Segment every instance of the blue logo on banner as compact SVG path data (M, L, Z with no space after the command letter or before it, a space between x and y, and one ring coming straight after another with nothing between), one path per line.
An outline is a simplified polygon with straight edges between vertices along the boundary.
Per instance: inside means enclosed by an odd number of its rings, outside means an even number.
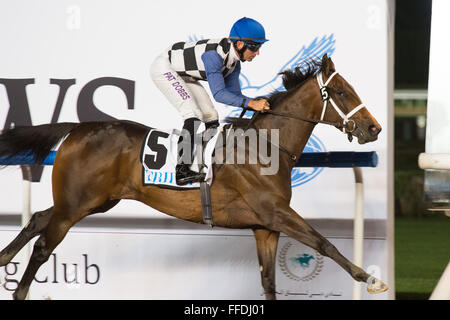
M242 91L244 91L244 95L250 93L246 90L259 91L264 90L263 95L276 91L285 89L282 83L281 84L279 73L286 70L290 70L293 71L297 66L304 72L308 67L308 61L313 60L321 60L322 56L326 54L330 57L333 53L335 49L334 46L336 41L334 38L334 34L327 36L323 36L320 40L318 36L307 46L304 45L294 56L281 67L273 79L259 86L253 86L245 75L241 72L240 78Z
M292 58L281 67L273 79L260 86L256 86L252 85L247 77L241 73L240 77L241 87L243 94L250 97L263 96L279 90L285 90L278 73L288 69L293 70L298 66L303 72L308 66L307 62L311 60L320 59L325 53L330 57L333 53L335 49L335 43L334 34L327 36L317 37L307 46L304 45ZM291 183L292 187L297 187L315 178L324 169L319 167L317 168L294 168L291 173ZM313 134L308 141L303 152L326 152L325 146L318 137ZM238 117L243 109L231 107L233 109L228 116L233 117ZM254 112L248 111L243 117L251 117Z
M320 60L325 53L329 57L334 53L336 40L334 38L334 33L328 36L324 36L321 38L317 37L308 45L303 45L301 49L289 60L282 66L271 80L261 85L252 85L247 76L241 72L240 79L241 89L244 95L251 97L255 97L268 95L275 91L285 90L280 77L279 73L286 70L294 70L297 66L303 71L309 67L308 62L312 60ZM242 110L241 108L226 106L232 109L228 116L233 117L239 116ZM244 116L245 118L253 116L253 111L247 111ZM193 40L198 38L196 37L190 37Z

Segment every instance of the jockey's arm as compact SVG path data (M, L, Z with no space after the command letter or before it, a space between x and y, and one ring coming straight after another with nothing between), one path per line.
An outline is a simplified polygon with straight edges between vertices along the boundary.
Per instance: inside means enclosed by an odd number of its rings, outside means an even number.
M233 92L237 95L239 95L246 99L250 99L242 95L241 90L239 79L240 70L241 70L239 62L234 71L225 79L225 83L226 87L229 91ZM247 106L256 111L264 112L270 108L270 106L266 99L262 98L252 99L246 102Z
M207 78L209 86L215 100L220 103L238 107L249 107L253 109L256 107L258 108L261 103L255 104L251 98L242 95L239 81L240 65L239 61L234 71L225 79L222 74L221 69L224 62L217 52L211 50L206 52L202 56L202 60L204 64Z

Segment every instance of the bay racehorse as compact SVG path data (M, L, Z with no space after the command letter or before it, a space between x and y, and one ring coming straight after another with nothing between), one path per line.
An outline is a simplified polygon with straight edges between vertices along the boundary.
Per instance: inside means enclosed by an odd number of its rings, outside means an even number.
M326 239L315 230L296 212L290 207L291 191L291 171L317 123L332 124L351 138L356 137L361 144L376 140L381 127L363 104L351 85L335 71L334 63L325 55L320 63L304 73L297 69L283 72L283 83L286 90L269 95L271 110L253 117L247 128L260 129L279 129L279 171L274 175L260 175L262 163L214 165L214 179L210 192L215 225L228 228L252 229L255 237L263 289L267 299L276 299L275 276L275 264L278 240L281 232L316 250L322 255L331 258L350 274L355 280L368 283L367 289L371 294L386 291L387 286L348 260ZM52 173L53 207L34 213L29 223L9 245L0 253L0 266L6 265L26 243L38 235L30 260L18 286L12 296L16 299L24 299L38 269L45 262L73 225L88 215L108 211L122 199L133 199L144 203L163 213L185 220L203 224L200 193L199 189L180 191L154 186L143 186L140 156L141 146L149 128L143 125L128 121L107 122L62 123L12 128L0 135L0 156L10 158L25 152L35 154L36 163L41 163L52 148L65 137L56 154Z

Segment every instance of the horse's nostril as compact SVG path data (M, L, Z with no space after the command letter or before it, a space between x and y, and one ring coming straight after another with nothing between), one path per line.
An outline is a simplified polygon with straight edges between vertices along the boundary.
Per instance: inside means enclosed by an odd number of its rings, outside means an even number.
M370 125L368 129L369 129L369 132L373 135L377 135L381 130L381 128L378 128L374 125Z

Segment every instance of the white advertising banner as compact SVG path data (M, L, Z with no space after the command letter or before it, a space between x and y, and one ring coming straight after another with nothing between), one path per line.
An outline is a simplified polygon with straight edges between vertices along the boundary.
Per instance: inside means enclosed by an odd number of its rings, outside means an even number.
M251 232L241 233L220 229L212 233L207 230L179 230L175 231L159 230L136 230L80 229L74 228L38 272L30 289L30 299L37 300L50 299L54 300L69 299L169 299L198 300L234 299L253 300L264 299L256 250L256 243ZM338 264L308 247L283 235L279 241L276 265L277 299L303 299L348 300L353 298L353 280ZM0 300L10 300L25 269L24 256L20 254L5 267L0 269ZM366 270L376 277L385 277L386 258L383 252L385 240L372 238L364 241ZM345 256L352 256L352 238L337 237L330 239ZM0 241L3 243L16 236L17 230L0 230ZM364 284L362 299L387 299L388 292L376 295L367 294Z
M181 117L151 81L149 70L151 63L167 46L180 41L226 37L235 21L245 16L258 20L265 28L268 40L254 61L242 63L241 80L242 93L253 98L282 88L278 72L291 69L306 59L327 53L332 58L337 70L354 88L383 129L377 141L363 145L348 142L347 136L332 127L317 125L307 146L305 152L332 151L376 151L379 159L377 168L363 168L365 203L364 218L387 221L390 214L389 180L392 175L388 150L391 137L389 110L391 106L390 51L393 31L392 4L388 0L302 1L248 1L228 0L226 4L207 1L131 1L89 0L33 1L18 0L0 3L0 28L2 32L2 49L0 53L0 129L16 125L36 125L53 122L78 122L94 120L125 119L162 129L182 127ZM183 292L173 287L163 288L164 284L179 277L185 282L189 275L160 273L158 265L149 266L154 275L140 268L146 263L150 249L171 251L164 246L199 245L205 248L202 259L208 260L207 253L225 252L222 247L232 248L247 246L253 260L232 263L229 271L260 286L258 268L255 264L254 240L249 237L248 244L233 243L239 239L224 238L209 248L200 237L189 236L189 245L182 235L160 243L155 235L128 236L125 243L119 233L106 237L94 234L79 239L80 234L72 234L61 245L57 257L70 268L76 262L86 281L94 281L96 269L87 264L97 264L102 271L109 264L109 271L102 274L101 289L87 284L84 298L112 298L106 291L116 290L116 298L122 297L117 274L139 272L155 289L144 297L177 298L202 297L187 287ZM295 168L292 173L293 191L291 205L303 218L353 219L355 187L352 169L314 168ZM13 166L0 171L0 215L20 214L22 207L22 176L19 168ZM41 182L32 184L31 208L33 212L52 206L51 179L52 166L47 166L33 175ZM162 218L162 213L135 201L124 200L109 212L100 216ZM134 254L146 256L135 270L125 270L110 254L109 246L119 247ZM379 242L366 243L366 256L372 266L378 258L383 274L387 273L387 242L380 238ZM261 292L226 286L216 297L259 298ZM216 103L221 119L236 112L236 108ZM176 255L172 255L163 268L185 270L179 263ZM197 260L187 261L193 280L201 277L195 267ZM341 292L343 297L351 297L336 287L316 290L329 295ZM33 293L37 299L54 296L46 288ZM139 277L133 276L125 281L132 292ZM65 253L82 242L85 249L77 249L75 256ZM51 279L51 270L43 270L37 277ZM12 234L8 233L0 241L2 248ZM217 268L210 268L209 272L222 272L221 267L214 262ZM352 256L351 241L347 247L347 256ZM283 239L279 246L279 251L287 240ZM338 281L331 273L329 280ZM291 290L289 286L280 286L284 290ZM98 248L89 247L93 241ZM352 282L349 277L341 281Z

